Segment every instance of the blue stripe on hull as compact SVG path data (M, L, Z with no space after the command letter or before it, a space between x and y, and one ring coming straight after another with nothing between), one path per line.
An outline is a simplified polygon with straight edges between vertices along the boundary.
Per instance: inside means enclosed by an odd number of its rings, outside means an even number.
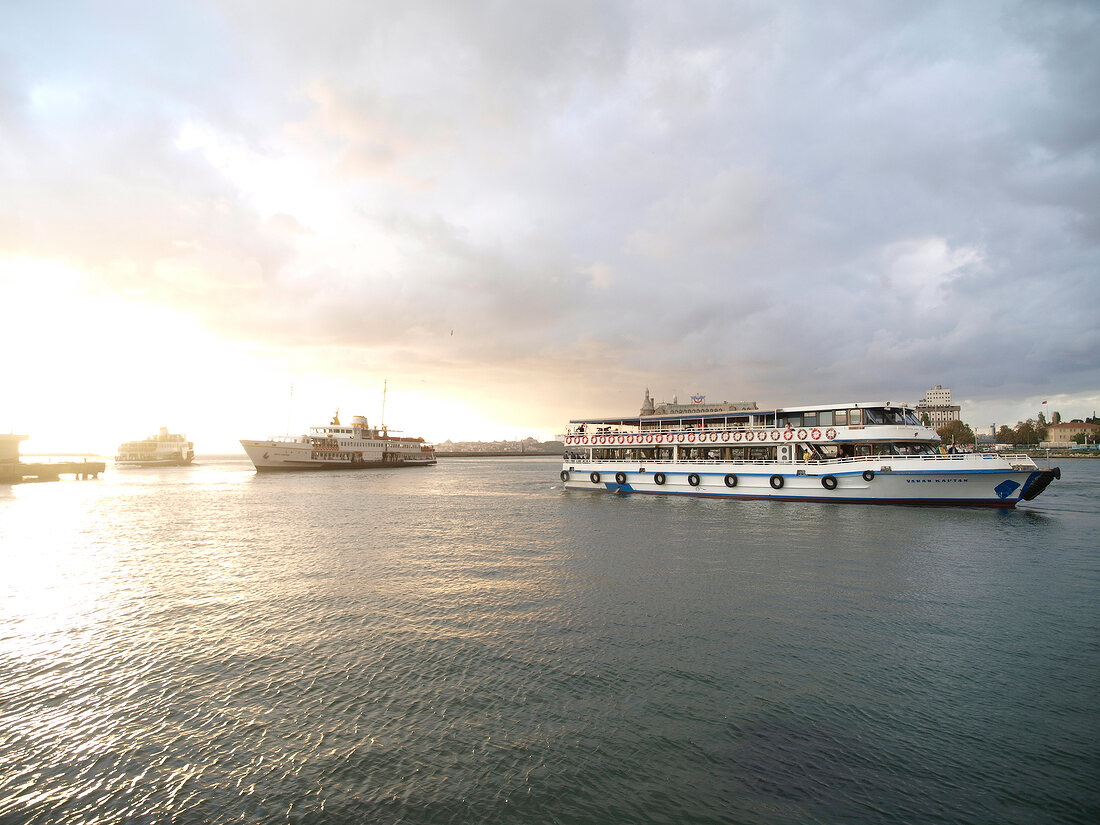
M604 490L594 487L568 487L564 488L592 492L615 492L673 496L686 496L706 498L722 498L752 501L806 502L819 503L874 504L921 506L954 506L1008 509L1014 508L1019 499L938 499L924 498L920 499L896 498L856 498L840 496L749 495L733 493L680 491L676 490L639 490L627 485L612 483L604 483Z

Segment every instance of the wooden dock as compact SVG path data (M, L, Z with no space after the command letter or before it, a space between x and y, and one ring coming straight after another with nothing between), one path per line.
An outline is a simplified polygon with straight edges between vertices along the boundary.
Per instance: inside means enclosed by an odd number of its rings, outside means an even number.
M24 463L20 462L0 463L0 483L16 483L40 481L58 481L62 475L72 475L76 479L83 480L97 478L105 469L105 461L90 461L86 460L78 462L74 461L45 463Z

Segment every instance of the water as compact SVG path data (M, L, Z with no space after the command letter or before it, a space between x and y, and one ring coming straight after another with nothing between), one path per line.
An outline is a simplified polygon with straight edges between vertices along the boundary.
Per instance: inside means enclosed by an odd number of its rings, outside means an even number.
M743 823L1092 823L1100 820L1100 549L1100 461L1062 461L1063 478L1033 503L1012 511L748 502L562 491L553 460L448 459L431 469L257 476L243 458L155 471L112 469L98 481L0 486L0 822Z

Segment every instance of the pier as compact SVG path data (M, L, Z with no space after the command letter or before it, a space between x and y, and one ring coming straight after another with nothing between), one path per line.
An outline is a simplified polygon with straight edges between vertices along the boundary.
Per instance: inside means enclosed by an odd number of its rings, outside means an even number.
M20 460L19 451L19 443L27 438L27 435L0 434L0 483L21 483L27 481L58 481L62 475L71 475L80 480L96 478L105 470L105 462L88 460L38 463L25 463Z
M96 478L105 470L105 461L84 461L78 462L25 463L19 462L0 465L0 483L17 483L39 481L58 481L62 475L72 475L76 479L83 480Z

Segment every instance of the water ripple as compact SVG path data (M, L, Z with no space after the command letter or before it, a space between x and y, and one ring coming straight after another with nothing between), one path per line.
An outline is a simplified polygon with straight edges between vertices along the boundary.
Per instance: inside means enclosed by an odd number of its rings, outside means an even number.
M1069 466L1037 510L999 513L734 502L562 492L553 462L466 460L423 471L260 477L233 461L155 473L109 473L101 482L26 485L0 498L0 823L315 822L490 823L1089 822L1100 819L1097 692L1100 681L1100 565L1095 545L1098 465Z

